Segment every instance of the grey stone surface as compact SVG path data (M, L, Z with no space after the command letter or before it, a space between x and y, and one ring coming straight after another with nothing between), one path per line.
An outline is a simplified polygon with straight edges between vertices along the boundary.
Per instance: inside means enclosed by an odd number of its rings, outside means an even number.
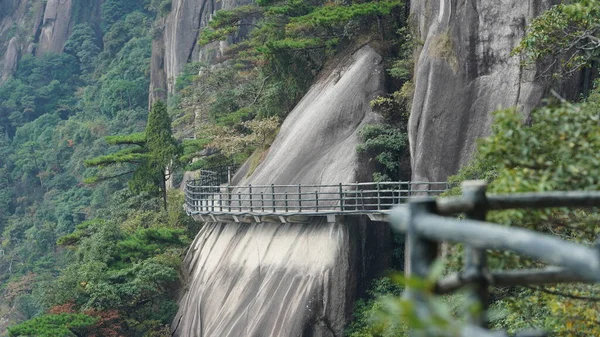
M85 17L78 15L73 15L73 5L71 0L0 0L0 82L5 80L16 70L16 64L22 55L33 54L38 56L48 52L61 53L75 23L74 16L79 18L79 22L87 22L97 26L99 17L99 10L101 1L90 3L94 8L86 8Z
M387 247L372 244L385 242L384 237L390 234L386 223L367 223L362 219L354 218L341 223L329 224L322 221L305 224L279 224L269 223L240 225L236 224L212 223L205 225L195 239L185 260L188 291L180 302L180 310L173 323L176 336L242 336L246 337L261 336L309 336L318 337L341 336L360 280L369 271L362 265L373 266L374 258ZM366 236L360 230L375 233L373 237ZM367 245L367 238L372 246Z
M176 79L187 63L194 61L211 61L221 54L227 43L213 43L202 47L198 45L198 35L200 30L207 25L212 15L219 9L230 9L251 3L253 0L173 0L172 9L164 22L162 36L153 50L153 60L151 86L155 88L166 88L169 93L173 92ZM157 94L151 94L150 101L162 98ZM247 32L245 28L240 37L233 38L230 42L239 40ZM163 67L155 67L161 63Z
M358 142L357 131L366 123L373 123L377 117L370 109L369 101L383 93L384 86L383 79L384 74L380 56L371 48L367 46L354 53L350 59L343 60L341 66L337 67L327 76L316 82L289 115L282 125L278 136L272 145L266 158L244 183L261 184L316 184L346 182L372 179L369 174L362 174L356 150Z
M20 54L20 48L16 37L13 37L9 42L5 55L4 55L2 72L0 78L0 82L4 81L12 75L16 70L17 64Z
M154 102L158 100L166 101L167 97L167 79L165 69L165 46L163 33L152 40L151 70L150 75L149 102L149 107L151 107ZM165 19L161 19L160 26L164 27L164 23Z
M0 2L0 82L4 81L12 75L19 57L31 45L30 41L18 36L16 26L25 31L29 28L33 28L29 31L33 36L36 27L27 27L32 25L28 21L28 15L31 8L42 8L41 0L25 0L21 1L15 0L4 0ZM39 15L34 13L34 26L35 26Z
M38 46L36 50L36 55L41 55L48 52L55 53L61 53L72 29L73 23L71 19L72 15L72 0L48 0L46 4L43 20L43 24L39 38Z
M386 264L383 252L389 239L389 226L384 223L368 223L365 218L349 217L330 225L321 220L306 224L233 224L213 223L205 225L195 239L185 260L186 290L180 302L180 310L173 323L176 336L228 336L269 337L308 336L319 337L342 336L344 327L350 314L356 294L373 273L384 268ZM383 70L380 57L371 47L365 47L344 59L328 74L317 81L298 105L286 119L266 158L250 177L244 179L240 184L330 184L370 179L369 165L356 156L357 132L365 123L375 122L378 118L371 112L369 101L383 90Z
M538 104L548 89L546 84L535 81L536 73L532 70L521 70L519 56L511 56L510 52L518 43L524 34L527 23L557 1L549 0L428 0L411 2L411 14L416 22L418 37L425 42L418 55L415 70L415 91L409 124L409 134L412 162L412 181L443 181L468 162L475 148L477 139L488 134L492 119L491 112L500 108L517 107L526 115Z

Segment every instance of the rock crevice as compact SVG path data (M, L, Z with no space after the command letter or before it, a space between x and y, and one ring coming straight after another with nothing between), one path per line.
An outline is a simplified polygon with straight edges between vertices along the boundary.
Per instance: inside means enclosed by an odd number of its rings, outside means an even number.
M415 90L409 123L409 137L412 165L412 181L444 181L469 161L475 149L477 139L488 134L492 119L491 112L500 108L516 107L526 115L537 106L548 89L548 85L534 80L536 70L525 70L520 67L519 55L511 55L512 50L524 35L527 24L536 16L557 2L553 0L502 0L498 1L476 0L471 1L442 0L438 1L411 1L411 15L416 19L417 35L425 43L419 52L415 68Z
M286 337L290 336L335 337L343 335L343 330L352 312L354 300L368 279L387 266L385 257L375 261L374 256L385 256L389 247L384 244L391 231L386 223L370 223L364 218L347 217L330 224L321 218L304 224L257 223L253 224L210 223L204 226L193 243L184 263L188 274L187 289L180 302L180 310L174 322L175 335L188 337L211 336ZM357 131L365 124L377 122L378 118L370 109L369 101L383 91L383 70L380 56L368 46L345 58L341 58L333 71L316 82L297 106L286 119L267 156L251 176L242 179L241 184L329 184L358 181L370 174L368 163L361 162L356 153L358 141Z

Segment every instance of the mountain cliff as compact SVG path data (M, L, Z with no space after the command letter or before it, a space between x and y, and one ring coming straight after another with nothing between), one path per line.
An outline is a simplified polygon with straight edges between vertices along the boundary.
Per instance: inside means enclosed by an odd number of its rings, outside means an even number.
M491 112L498 109L516 107L526 116L534 107L538 106L549 89L548 84L537 80L538 69L522 68L520 56L510 54L522 39L529 22L558 1L542 0L521 1L517 0L490 1L484 0L462 1L452 0L434 1L411 1L411 14L416 23L417 36L424 43L418 52L414 78L415 88L409 126L412 167L412 181L443 181L468 162L475 149L477 139L488 134L492 119Z
M7 0L0 3L0 79L5 80L16 71L17 63L21 56L31 54L38 56L48 53L61 53L75 25L84 22L97 26L99 25L101 1L53 0Z
M215 43L201 48L198 43L199 31L206 26L211 17L219 9L230 9L251 3L251 0L226 0L222 1L206 0L172 0L170 13L158 23L162 31L154 38L153 47L151 79L151 101L158 99L165 99L168 93L173 93L176 78L183 70L186 64L197 61L207 61L221 54L221 43ZM232 43L238 39L231 39Z
M373 236L347 229L358 225L346 219L338 224L313 223L302 225L301 229L289 225L253 224L240 229L234 224L207 224L198 235L186 259L189 286L182 300L173 328L179 336L286 336L293 335L316 336L341 336L356 292L355 285L364 283L365 278L357 278L355 264L364 266L368 252L355 249L360 246L370 247ZM542 101L550 86L536 79L537 70L521 68L519 55L510 54L524 35L528 22L552 5L554 1L526 1L506 0L500 2L443 0L438 1L412 1L410 11L417 37L423 44L416 52L414 80L415 87L408 125L411 155L412 179L416 181L443 181L468 162L475 149L476 140L488 133L492 121L491 112L499 108L517 107L526 115ZM242 184L263 184L332 183L369 180L371 174L364 171L366 163L354 155L357 144L356 134L369 114L370 99L387 91L383 81L383 68L373 65L372 60L380 58L371 48L364 48L354 54L352 63L337 63L332 74L322 76L287 117L267 157L251 176L243 180ZM206 10L215 10L212 3L193 4L175 1L174 10L166 20L164 39L157 49L165 49L154 56L164 64L164 74L152 72L156 79L167 79L166 85L152 83L166 92L173 92L173 79L188 61L202 60L207 54L195 45L197 37L179 30L205 26ZM194 19L189 23L176 21L184 15ZM219 54L219 48L213 45L212 56ZM193 10L195 14L182 12L176 8ZM211 262L211 256L220 261L218 266ZM302 245L305 240L313 244Z
M299 102L286 117L269 149L261 147L254 171L248 161L237 177L238 184L331 184L371 181L375 170L373 159L357 152L363 126L382 124L387 117L374 107L373 100L380 96L389 97L402 83L388 75L386 67L398 60L397 46L387 45L382 37L389 27L374 18L377 33L351 35L363 23L360 18L330 31L347 37L343 48L314 51L316 43L336 44L325 34L317 35L318 39L280 39L277 48L291 48L290 58L278 60L289 73L301 72L314 79L304 97L293 96L307 88L293 81L281 81L269 88L267 82L276 76L258 70L265 60L223 66L226 47L247 37L250 23L224 41L199 46L199 34L219 9L234 9L252 2L248 0L111 1L77 0L4 0L0 2L0 82L14 83L0 92L3 96L2 172L8 177L1 187L11 185L9 193L0 195L1 279L11 281L11 303L0 307L0 325L30 319L54 306L67 310L63 305L77 298L78 311L97 307L105 312L119 305L123 312L138 314L138 327L128 316L121 317L119 323L144 335L145 319L164 331L176 307L167 293L155 303L155 292L175 289L178 255L164 248L161 258L170 263L168 272L136 276L142 262L153 268L166 262L154 259L155 252L145 248L157 239L183 246L185 241L169 231L187 221L153 210L147 194L130 196L123 202L127 171L111 172L121 181L89 186L80 183L88 175L82 164L90 155L99 156L110 148L102 138L109 135L142 131L147 113L146 101L167 100L172 111L178 109L176 80L182 75L205 79L197 74L242 69L244 76L228 77L228 73L203 87L208 91L229 86L223 101L192 102L205 110L205 121L220 119L226 132L248 131L245 122L261 115L256 105L263 97L278 109L287 86L294 88L287 102ZM358 296L363 295L369 281L390 265L391 234L388 225L363 218L339 218L332 224L321 219L305 224L256 224L207 223L194 238L184 262L185 283L172 329L178 336L342 336ZM415 49L414 88L408 126L396 127L403 132L408 127L411 163L413 181L443 181L468 162L475 149L476 140L489 132L492 110L516 106L526 116L549 93L549 85L538 80L539 69L522 67L520 56L511 54L532 19L558 1L550 0L471 0L414 0L409 7L416 40L423 43ZM60 275L58 285L44 288L47 303L34 305L34 272L55 279L58 262L69 272ZM47 54L61 53L79 23L88 23L78 38L77 50L35 64ZM66 254L55 242L64 237L68 249L81 244L76 257ZM65 67L51 76L45 76L52 61ZM316 28L292 21L297 33ZM181 119L191 124L182 126L195 135L197 121ZM146 315L167 302L158 318ZM118 210L109 227L103 221L114 209ZM19 304L25 308L18 315L6 314ZM284 63L293 57L306 63L296 66ZM156 234L151 231L155 222L165 226ZM19 79L18 62L28 60ZM67 83L59 94L52 91L59 83ZM159 2L165 13L150 8ZM392 11L393 21L404 15ZM107 206L113 194L117 205ZM157 274L165 279L150 283ZM113 268L130 268L116 273ZM181 200L174 209L181 212ZM263 30L264 35L280 33ZM148 310L136 312L137 305ZM230 85L239 80L244 86Z
M192 245L185 262L188 286L173 326L178 336L341 336L351 314L354 300L369 279L381 272L387 266L385 258L374 259L388 255L389 229L385 223L374 223L365 218L339 218L335 224L319 220L304 224L283 224L263 223L247 225L215 223L205 225ZM266 158L242 184L332 184L364 181L370 178L369 163L355 153L359 142L357 133L365 124L377 122L378 118L371 110L368 102L383 92L383 70L381 56L367 46L335 62L333 70L320 78L286 119Z

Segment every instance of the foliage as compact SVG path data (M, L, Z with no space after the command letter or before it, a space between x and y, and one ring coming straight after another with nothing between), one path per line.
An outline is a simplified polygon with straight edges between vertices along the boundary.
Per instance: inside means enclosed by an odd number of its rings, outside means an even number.
M570 4L562 4L556 5L532 21L524 38L514 52L524 54L524 64L530 64L541 60L546 68L543 75L557 77L568 76L585 67L591 66L591 62L598 59L600 48L600 4L595 0L580 0Z
M396 40L393 45L396 49L395 54L397 55L387 67L387 72L395 82L396 88L399 88L390 95L392 97L385 97L385 109L379 111L383 116L387 123L403 126L407 125L408 120L410 113L412 98L414 94L414 85L412 81L414 68L414 52L418 45L416 40L409 28L405 25L400 27L395 34Z
M129 183L130 188L136 192L162 193L165 211L166 209L166 181L170 176L173 164L177 162L181 149L172 135L170 119L168 115L166 105L158 100L153 106L148 118L145 133L136 133L126 136L110 136L105 138L108 144L115 145L134 145L138 147L124 149L111 154L93 158L85 161L86 166L105 166L126 163L138 165L134 170L125 172L124 174L133 173L133 178ZM87 182L93 183L107 179L113 178L116 176L90 177Z
M71 35L65 44L64 53L76 57L81 70L83 74L89 74L94 70L95 66L96 58L101 51L99 45L99 41L97 41L95 32L94 32L92 27L88 24L81 24L74 27Z
M326 57L334 53L340 44L349 44L351 39L361 35L373 35L388 22L395 22L397 13L403 5L395 0L342 3L325 3L321 1L286 0L282 1L260 1L254 4L216 12L209 23L200 33L199 44L206 45L218 40L234 41L225 52L217 68L198 63L190 65L176 81L177 95L170 101L175 105L176 125L196 120L195 141L189 143L184 158L200 158L204 161L213 161L211 146L222 144L219 148L227 148L225 155L231 157L235 151L245 149L234 156L236 161L245 161L249 153L244 145L246 139L237 136L247 134L248 127L243 124L252 119L259 120L273 116L284 116L290 111L307 89L313 78L323 66ZM206 127L207 123L216 124L218 128ZM212 133L223 142L214 142ZM236 136L226 137L227 132ZM185 130L188 136L193 130ZM195 164L196 169L202 164Z
M120 21L123 17L132 12L141 8L141 3L137 1L107 0L102 2L101 9L101 15L103 19L102 23L102 27L105 32L109 30L116 23Z
M368 302L359 301L357 311L355 311L354 319L345 335L351 337L370 337L407 336L410 329L410 336L418 336L455 337L462 336L462 330L466 324L467 314L472 313L478 310L477 306L461 294L441 297L433 295L434 280L439 277L444 265L441 260L434 264L431 274L425 278L405 277L397 273L393 273L388 277L376 281L370 291ZM404 287L410 287L410 293L402 293ZM419 297L420 305L417 309L414 300Z
M106 220L89 221L79 226L74 233L60 239L59 243L67 246L74 251L75 260L63 270L58 278L44 284L44 300L47 306L55 307L73 301L72 311L82 311L91 316L100 318L100 322L109 321L114 323L105 324L106 328L119 325L123 335L136 336L161 327L169 322L176 309L168 291L179 279L178 269L181 261L181 252L188 242L181 224L175 224L176 228L170 227L173 221L182 217L183 210L179 207L168 212L142 211L129 208L126 203L123 210L113 210L114 215L124 214L122 225L118 225L115 220Z
M495 122L490 136L480 141L477 154L473 162L463 170L455 180L476 177L484 177L490 182L488 190L492 193L535 192L557 190L596 190L600 189L598 153L600 149L600 125L598 121L598 88L585 102L577 104L565 102L551 102L545 107L535 110L531 115L531 125L524 123L522 115L514 110L503 110L495 113ZM538 327L557 335L581 335L581 331L596 336L598 332L595 316L590 313L598 311L597 302L593 298L599 287L592 285L572 284L541 288L514 289L510 291L495 289L495 297L499 299L495 304L494 327L505 328L512 332L523 328ZM594 211L556 209L552 210L515 210L491 213L487 220L512 226L525 227L559 236L565 239L588 243L594 242L597 232L598 213ZM500 264L505 268L541 267L540 262L509 254L490 252L490 267Z
M88 22L77 19L62 54L46 54L36 57L23 55L13 77L0 84L0 285L1 321L14 324L27 319L44 318L42 324L55 322L45 314L88 315L98 321L81 336L140 336L160 333L170 321L176 307L171 289L178 281L181 248L187 243L186 233L195 234L196 224L182 214L183 210L170 204L168 214L160 211L160 201L144 191L137 196L126 189L127 179L121 178L98 182L92 187L81 182L93 176L118 176L133 167L126 163L107 166L101 169L85 167L84 161L128 147L120 158L144 154L135 149L145 145L151 48L150 27L155 15L143 9L150 1L126 0L102 1L101 16ZM90 11L101 6L97 1L74 1L73 16L79 18L91 16ZM40 327L40 321L29 321L25 327ZM32 20L39 7L30 7ZM80 282L92 279L85 288ZM63 335L48 329L51 336ZM115 308L101 307L108 303ZM56 324L50 328L62 329Z
M357 301L352 320L345 332L345 336L352 337L373 337L402 336L406 335L406 330L404 325L394 320L380 321L378 318L384 309L383 299L393 296L402 296L403 288L395 283L388 277L375 280L368 292L368 297Z
M392 127L384 125L368 125L359 131L359 136L362 142L357 148L358 153L368 153L373 156L379 167L374 177L374 181L389 181L408 180L407 172L401 172L402 168L406 167L402 162L409 158L408 145L408 138L406 133Z
M167 15L171 10L172 4L172 0L150 0L148 4L144 7L147 9L157 14L157 16L161 17Z
M241 126L246 129L246 134L238 132L234 129L225 127L214 127L208 130L212 141L208 146L219 149L225 156L232 156L237 153L245 152L249 148L253 149L258 148L265 151L269 138L272 142L274 132L276 131L279 125L279 117L273 117L260 120L256 119L241 123Z
M62 118L68 117L73 112L74 101L72 96L78 81L79 67L75 58L68 54L47 54L39 58L27 55L22 58L18 65L16 74L0 87L0 121L5 131L10 137L14 136L17 128L47 113L52 112Z
M60 337L79 336L87 331L87 328L96 323L96 319L84 314L71 314L64 313L60 314L51 314L40 316L13 327L9 328L9 336L20 336L53 337L62 336Z

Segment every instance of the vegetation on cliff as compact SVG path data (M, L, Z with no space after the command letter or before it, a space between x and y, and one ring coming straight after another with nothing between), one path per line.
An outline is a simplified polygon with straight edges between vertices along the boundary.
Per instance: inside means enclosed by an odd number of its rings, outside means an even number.
M163 170L178 153L178 146L170 135L170 124L165 105L159 104L148 118L149 73L151 50L151 27L156 15L154 8L165 8L163 2L135 0L108 0L102 2L100 19L87 21L72 17L74 27L62 54L47 54L36 57L25 55L20 60L15 74L0 86L0 233L0 316L12 323L26 321L9 329L10 336L76 335L115 336L150 336L169 335L167 327L176 311L175 293L179 280L179 268L183 251L197 228L181 209L182 197L174 191L165 210L161 198L165 194ZM144 156L142 164L136 167L125 162L101 168L85 168L85 162L118 151L121 143L137 144L141 142ZM116 178L108 180L98 180L92 185L83 182L98 176ZM138 168L130 190L126 187L132 175L123 174ZM93 6L97 4L76 1L76 6ZM113 135L135 135L125 139ZM4 335L6 326L1 326L0 335ZM109 163L96 160L97 165Z
M600 108L600 83L596 82L586 97L577 102L568 102L558 97L551 97L542 108L533 111L527 120L515 109L496 111L491 136L480 140L477 152L472 162L449 180L455 183L471 179L486 179L490 193L538 192L556 190L598 190L600 186L599 174L600 126L598 112ZM559 284L551 286L519 287L505 288L491 287L492 302L489 317L492 328L507 330L511 333L526 329L536 328L549 332L551 336L600 336L597 321L599 286L583 284ZM541 65L542 75L556 79L562 79L590 67L596 78L595 64L600 47L597 43L600 4L596 1L583 0L567 5L563 4L553 7L532 22L527 34L514 53L522 53L526 67ZM348 336L375 336L404 335L398 328L398 322L402 321L429 335L455 336L462 316L459 311L439 303L434 307L441 314L436 322L421 322L414 319L414 307L388 291L378 295L379 299L360 305L358 317L349 332ZM509 226L529 228L566 239L591 245L597 240L598 209L582 210L553 209L549 210L515 210L489 213L487 220ZM544 267L542 263L510 253L490 251L489 268L515 269ZM462 246L451 247L446 262L446 268L452 270L461 269ZM459 193L457 188L449 194Z
M276 133L280 121L296 104L330 56L356 42L397 36L395 29L403 13L398 1L339 3L291 1L270 2L219 13L201 40L215 39L222 28L254 27L246 40L231 47L215 64L191 63L176 81L176 94L169 97L167 106L157 103L149 116L147 110L152 33L156 19L170 11L170 0L105 0L100 7L100 20L73 19L74 26L63 53L21 57L16 73L0 86L1 147L0 168L0 231L3 244L0 251L1 315L18 324L9 329L9 335L65 334L108 336L163 336L176 308L174 290L178 285L182 253L197 225L182 213L182 197L175 191L165 199L165 168L200 157L189 169L226 160L243 161L254 152L256 164ZM180 158L180 147L172 138L168 114L174 117L173 130L177 137L191 136L188 128L194 120L202 127L190 133L197 139L188 141ZM87 2L77 2L75 13L81 13Z
M215 63L190 62L175 82L175 91L166 104L158 103L147 113L153 20L169 12L169 0L104 0L99 21L86 22L77 19L63 53L21 57L16 73L0 87L0 315L17 324L8 330L10 335L169 336L168 327L176 308L175 300L182 254L198 227L181 211L182 197L175 190L166 198L166 179L180 158L191 169L225 161L241 162L252 155L256 164L267 149L282 118L295 106L317 74L325 68L327 58L363 43L374 42L386 56L391 94L375 99L371 106L385 118L385 125L367 127L359 133L365 143L356 150L371 155L380 167L376 180L405 179L409 176L406 128L411 92L413 40L409 33L404 5L395 0L335 3L316 0L259 1L255 4L217 13L208 28L200 32L200 43L207 44L240 33L248 38L229 46ZM512 110L498 112L492 135L481 143L475 161L455 179L487 178L492 192L541 191L555 189L598 189L600 90L594 89L583 103L552 102L533 113L529 126ZM559 335L598 335L596 286L573 285L550 288L495 289L493 325L511 330L531 326L540 326ZM560 67L549 69L560 77L596 63L598 52L599 10L596 0L582 0L570 5L558 5L533 22L529 33L515 52L524 52L525 66L541 60ZM597 215L591 212L558 210L534 212L503 212L490 215L492 221L550 232L583 242L591 242L596 234ZM352 336L383 336L403 333L405 326L394 320L372 325L371 316L385 306L377 299L359 302L356 319L347 333ZM369 295L374 299L389 293L397 295L399 288L382 280ZM509 255L501 258L515 268L539 263ZM176 136L196 138L185 142L183 151L172 135L169 115L174 116L173 129ZM499 254L490 263L499 263Z
M284 117L295 105L306 91L317 73L323 69L326 59L339 51L365 41L377 40L388 53L393 53L398 35L395 29L405 22L402 2L392 0L342 3L326 3L322 1L260 1L255 4L217 12L206 28L201 30L199 42L204 45L219 40L227 40L231 35L246 34L247 38L226 48L217 66L200 63L190 64L188 70L179 77L176 83L177 94L169 101L176 116L175 125L189 125L191 120L196 120L197 128L193 135L196 139L186 143L185 157L201 157L191 168L197 168L209 162L224 160L223 155L235 161L245 160L253 151L263 153L270 137L257 136L268 141L258 146L252 142L236 142L247 146L237 147L235 151L225 150L218 144L232 144L220 141L223 134L236 135L240 141L254 132L247 121L268 120L274 117ZM211 148L218 152L201 152L197 150ZM253 27L248 34L247 27ZM276 128L269 128L273 134Z
M129 189L135 193L141 193L145 192L151 195L162 195L164 210L167 211L167 183L178 161L181 148L173 137L171 129L171 121L166 106L163 102L158 101L153 105L148 117L148 121L144 133L135 133L125 136L110 136L104 137L108 145L134 145L108 155L101 156L86 160L84 164L88 166L103 167L107 165L126 164L131 164L136 167L132 170L123 172L113 176L91 177L86 180L87 183L96 183L100 180L104 180L118 177L128 174L133 174L129 182Z

